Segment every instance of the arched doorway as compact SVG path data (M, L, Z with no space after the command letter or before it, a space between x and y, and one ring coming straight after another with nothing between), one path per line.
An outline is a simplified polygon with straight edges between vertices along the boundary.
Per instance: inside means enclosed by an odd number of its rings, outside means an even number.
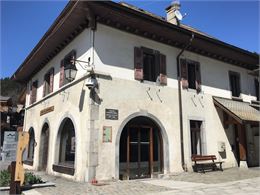
M75 131L73 123L70 118L65 118L62 123L59 130L58 135L59 149L59 160L58 164L61 165L74 168L75 156L76 143L75 136Z
M41 133L40 141L39 156L39 170L45 171L47 167L48 157L49 141L49 126L46 122L43 126Z
M120 140L119 163L119 179L128 179L149 178L154 174L158 174L162 172L163 168L163 142L160 129L158 125L151 119L147 117L139 116L130 120L125 126L121 134Z
M55 163L53 166L53 170L57 172L64 173L70 175L74 175L75 171L75 163L76 145L75 128L73 123L71 119L69 118L65 118L62 122L59 128L59 130L57 136L56 144L55 157Z

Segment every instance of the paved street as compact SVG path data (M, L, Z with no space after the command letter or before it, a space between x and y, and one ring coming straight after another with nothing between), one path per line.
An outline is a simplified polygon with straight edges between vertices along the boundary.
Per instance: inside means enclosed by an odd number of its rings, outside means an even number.
M244 169L233 168L224 170L224 172L219 171L215 172L208 172L205 174L191 172L172 175L163 179L149 179L141 180L100 182L101 186L94 186L88 183L84 183L74 182L69 180L48 175L42 172L36 172L36 174L41 175L44 180L56 183L56 187L36 188L22 192L26 195L38 195L42 194L50 195L54 194L58 195L73 194L75 195L80 194L103 195L139 195L137 194L145 195L161 195L184 194L256 194L260 194L260 168L255 168L246 170ZM8 194L6 191L4 194Z

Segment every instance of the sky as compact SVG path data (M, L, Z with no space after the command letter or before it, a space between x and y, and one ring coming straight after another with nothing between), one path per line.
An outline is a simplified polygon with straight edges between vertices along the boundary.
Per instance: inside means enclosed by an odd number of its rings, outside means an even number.
M198 29L220 40L225 42L252 52L260 53L260 28L259 24L260 15L259 11L260 7L260 0L243 0L231 0L227 1L221 0L180 0L182 14L187 13L187 16L183 19L182 23ZM68 1L63 0L49 1L25 1L13 0L6 1L0 0L1 26L0 31L1 37L0 74L0 78L10 77L23 62L66 5ZM161 0L144 0L140 1L124 1L160 16L166 17L165 8L170 5L171 1Z

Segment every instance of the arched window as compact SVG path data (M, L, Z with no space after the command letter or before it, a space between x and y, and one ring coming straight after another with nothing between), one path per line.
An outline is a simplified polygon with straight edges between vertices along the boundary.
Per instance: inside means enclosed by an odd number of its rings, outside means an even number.
M74 166L75 156L75 133L74 126L71 120L67 118L61 130L60 139L60 143L59 160L59 164L60 164L68 166Z
M36 144L35 139L34 129L31 127L28 132L29 132L29 142L28 147L27 160L24 162L27 164L33 165L31 164L33 164L34 154L34 149Z
M59 130L57 138L57 142L58 154L56 160L56 164L53 165L53 170L59 172L65 173L67 174L74 175L75 154L76 148L75 131L74 126L70 118L65 118L60 127Z

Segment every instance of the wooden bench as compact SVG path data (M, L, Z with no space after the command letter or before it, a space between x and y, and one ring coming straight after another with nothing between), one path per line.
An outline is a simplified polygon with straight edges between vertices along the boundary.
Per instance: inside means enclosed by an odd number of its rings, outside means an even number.
M196 172L203 171L201 172L205 173L205 170L210 170L214 171L219 170L223 171L222 166L223 161L220 161L216 162L217 159L215 155L193 155L191 158L194 163L193 168L194 172ZM216 165L218 164L219 166Z

